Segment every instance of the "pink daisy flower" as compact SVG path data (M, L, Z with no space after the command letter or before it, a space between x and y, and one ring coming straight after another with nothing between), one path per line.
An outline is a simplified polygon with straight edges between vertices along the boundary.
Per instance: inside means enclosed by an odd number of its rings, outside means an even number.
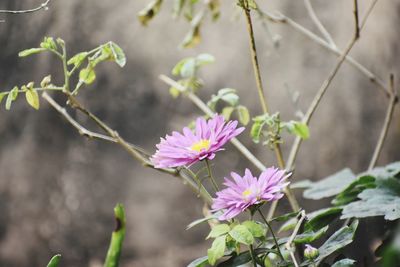
M195 131L191 131L188 127L183 128L183 134L174 131L171 136L167 135L165 139L161 137L161 142L156 146L158 150L156 152L150 159L156 168L163 168L176 167L185 165L189 166L194 163L206 159L213 159L216 152L223 150L222 146L226 144L229 140L238 135L244 130L245 127L237 128L238 121L230 121L226 123L223 116L218 115L207 121L201 117L196 120Z
M267 201L271 201L279 199L283 197L282 191L289 183L284 180L289 176L285 175L285 170L280 170L277 168L271 167L262 172L259 178L253 176L249 169L245 169L245 175L242 177L235 172L231 172L232 180L225 178L225 182L226 188L216 193L217 197L213 199L212 211L223 210L224 213L217 219L222 220L228 220L236 216L251 206Z

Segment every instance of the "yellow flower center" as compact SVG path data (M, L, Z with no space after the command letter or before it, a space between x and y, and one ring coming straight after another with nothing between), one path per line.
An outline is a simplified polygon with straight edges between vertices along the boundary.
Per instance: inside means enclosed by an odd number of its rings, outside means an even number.
M242 193L242 195L245 199L246 198L253 193L252 192L250 189L248 189L246 190Z
M206 150L209 149L210 145L210 141L208 140L203 139L193 144L193 145L189 148L194 151L201 152L202 150Z

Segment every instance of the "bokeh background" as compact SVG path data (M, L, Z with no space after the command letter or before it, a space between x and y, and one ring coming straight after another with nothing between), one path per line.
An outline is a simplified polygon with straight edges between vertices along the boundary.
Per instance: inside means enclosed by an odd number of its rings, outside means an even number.
M63 253L62 266L101 266L114 224L112 210L117 201L124 203L127 211L128 229L121 262L121 266L185 266L191 259L205 255L209 243L204 241L207 229L206 225L185 231L186 224L201 217L201 202L178 180L143 167L118 146L83 138L43 101L40 111L34 111L21 99L8 111L0 107L0 266L44 266L52 254ZM261 114L250 61L246 28L243 15L236 9L234 1L223 1L221 19L214 24L208 18L202 27L203 40L196 48L184 50L178 47L190 26L183 19L173 20L171 16L172 1L166 1L160 14L146 27L141 26L135 15L150 1L52 0L48 10L26 15L0 15L5 22L0 23L0 91L34 80L38 82L49 73L58 81L62 80L60 63L48 54L18 59L18 51L38 45L44 36L63 37L71 55L112 40L124 49L128 59L126 67L122 69L110 62L100 65L95 85L82 91L80 99L96 114L128 140L152 152L160 137L174 129L179 129L201 113L184 98L173 100L168 93L168 87L157 78L160 73L169 74L175 63L184 57L206 52L215 56L217 61L200 72L205 84L199 95L205 100L222 87L236 88L243 104L249 106L252 115ZM311 139L304 143L298 159L295 180L308 179L317 180L347 166L357 173L367 168L385 115L387 99L367 78L345 62L332 84L311 122ZM290 100L290 91L300 91L299 107L304 111L337 61L336 57L285 24L268 23L268 33L255 18L255 29L263 77L271 110L280 111L284 119L293 119L295 110ZM351 55L386 81L392 71L399 78L400 42L399 38L400 0L380 0L377 5ZM353 28L352 1L344 0L329 1L313 0L315 10L341 49L351 37ZM301 1L281 0L258 1L269 11L279 10L319 35ZM254 168L235 151L234 147L229 146L215 161L216 174L220 179L230 170L242 171L245 167ZM379 163L385 164L399 159L400 114L397 108ZM269 148L252 145L248 130L239 138L268 165L277 164ZM23 9L40 5L40 0L1 0L0 9ZM310 212L322 204L301 199L302 205ZM376 229L365 222L361 230L372 234ZM282 148L286 157L292 140L289 136ZM371 1L359 1L362 15ZM280 212L289 211L287 202L282 200ZM84 117L74 114L82 124L88 123ZM279 45L274 45L273 38L279 38ZM370 246L360 241L358 246Z

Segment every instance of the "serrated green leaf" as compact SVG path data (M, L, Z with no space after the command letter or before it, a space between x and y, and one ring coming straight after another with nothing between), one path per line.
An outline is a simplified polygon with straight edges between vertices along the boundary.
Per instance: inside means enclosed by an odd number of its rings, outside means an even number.
M224 235L216 238L213 242L211 248L207 250L208 260L209 264L214 265L218 259L219 259L224 256L224 254L226 246L226 235Z
M47 50L44 48L30 48L32 49L27 49L20 52L18 54L19 57L25 57L29 56L33 54L36 54Z
M217 224L219 225L215 225L211 230L209 234L206 238L207 239L211 238L215 238L225 234L229 232L230 230L230 229L229 225L225 224Z
M303 198L318 200L324 198L335 196L343 190L353 182L356 178L355 174L348 168L346 168L334 174L322 179L317 182L311 182L309 188L303 192Z
M233 229L229 231L229 235L235 240L240 243L247 245L250 245L254 243L254 238L250 231L248 230L246 226L242 225L238 225L233 228Z
M138 18L142 25L147 26L148 22L154 18L158 13L161 7L163 1L161 0L155 0L151 2L148 5L138 13Z
M248 110L247 107L243 106L244 105L240 105L236 107L238 108L237 109L238 119L241 124L246 125L249 123L250 119L250 115Z
M59 255L58 253L57 255L53 256L47 265L47 267L58 267L61 257L60 253Z
M37 91L32 89L30 89L26 91L25 94L26 99L29 105L33 107L34 109L38 110L40 106L39 97Z
M88 85L94 82L96 76L95 72L93 68L89 66L89 67L86 68L81 70L79 76L80 81Z
M243 225L249 230L253 237L261 237L265 236L266 232L266 229L262 225L257 223L253 221L246 221L241 224Z
M75 55L71 58L68 60L67 64L70 65L74 64L74 67L79 67L84 61L87 58L88 54L87 52L81 52Z

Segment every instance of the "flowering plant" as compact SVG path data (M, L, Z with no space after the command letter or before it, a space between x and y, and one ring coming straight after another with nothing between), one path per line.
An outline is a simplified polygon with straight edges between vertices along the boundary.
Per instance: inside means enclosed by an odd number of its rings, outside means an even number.
M36 110L41 107L39 95L83 136L108 142L118 145L144 166L179 179L199 196L204 203L203 216L189 224L188 229L207 223L210 229L206 239L213 239L205 257L205 251L198 251L200 257L188 263L187 267L222 266L323 266L354 266L353 254L343 250L354 238L360 221L366 217L382 216L390 238L381 237L382 243L376 252L378 259L373 259L384 267L394 266L400 247L395 241L399 239L399 230L388 222L400 220L400 163L396 162L383 167L375 167L382 149L397 99L393 75L389 88L380 85L390 99L385 123L367 171L355 175L350 169L345 169L317 182L307 180L298 182L288 180L297 174L295 163L301 144L310 137L309 123L321 100L344 61L349 61L367 75L371 81L377 81L366 68L348 56L376 2L374 0L360 25L358 14L358 1L354 0L354 35L345 51L341 52L330 42L330 37L316 17L309 1L304 1L316 24L328 38L327 42L314 38L340 56L335 67L316 95L306 113L297 110L300 119L283 120L279 112L271 113L265 95L253 28L252 15L254 11L263 19L294 25L308 36L314 36L311 32L283 16L275 16L262 10L255 0L237 0L237 4L246 20L252 63L260 104L261 114L255 115L241 102L238 91L231 88L223 88L214 93L209 101L203 101L197 94L204 84L198 73L202 67L215 61L214 57L208 54L202 54L180 60L171 71L176 80L164 75L160 76L161 80L170 86L169 91L173 98L186 97L204 113L180 132L174 131L161 140L156 146L156 152L152 155L137 145L129 142L85 106L80 99L82 88L92 85L96 79L96 68L101 62L113 61L120 67L124 67L127 60L122 48L114 42L108 42L92 49L68 56L65 42L60 38L45 37L38 47L27 49L19 53L20 58L46 52L51 53L61 61L64 80L60 83L52 80L51 74L44 76L38 85L32 81L0 93L0 102L5 99L5 108L9 110L20 95L24 94L28 104ZM174 16L180 16L183 12L190 21L190 30L182 43L182 47L193 47L201 41L200 28L208 13L215 21L220 15L220 5L218 0L201 1L175 1ZM114 209L117 226L112 235L104 266L115 267L119 262L126 229L125 210L119 203ZM234 169L216 172L211 163L218 157L225 157L228 153L220 153L228 143L232 144L246 160ZM276 162L265 164L251 151L252 147L238 140L247 136L256 144L266 145L276 155ZM328 207L308 212L293 189L304 189L303 198L314 200L333 198ZM139 20L147 25L161 9L163 0L153 0L139 14ZM70 109L79 112L103 132L91 131L69 113ZM284 135L291 134L294 139L286 163L282 148L291 140ZM66 106L61 106L52 95L57 94L66 99ZM276 217L278 202L286 200L290 208L281 205L280 215ZM61 257L57 254L47 266L56 267ZM225 177L223 182L224 188L220 190L221 177ZM203 5L197 14L193 13L199 5ZM204 168L197 169L199 164L205 164ZM279 167L267 167L275 164ZM211 184L205 182L207 177Z

